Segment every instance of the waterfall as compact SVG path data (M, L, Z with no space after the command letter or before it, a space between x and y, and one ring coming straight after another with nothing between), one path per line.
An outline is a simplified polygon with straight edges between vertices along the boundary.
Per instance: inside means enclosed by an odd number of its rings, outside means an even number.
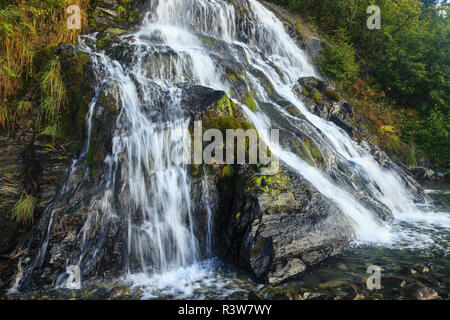
M241 23L248 25L238 25L237 13L233 4L226 1L193 1L175 0L154 3L154 10L149 12L142 28L134 36L139 39L156 37L178 53L177 57L185 55L188 62L173 61L179 64L176 69L183 70L181 74L176 73L175 80L184 79L186 67L197 83L220 90L230 91L231 84L220 82L215 75L223 73L223 60L230 59L244 70L249 88L254 92L260 105L260 111L255 113L243 106L248 118L260 132L267 132L263 129L275 128L279 124L272 120L272 116L261 108L262 103L271 103L279 114L281 111L276 102L270 96L257 71L270 81L278 95L296 107L305 117L307 121L299 120L294 125L306 127L312 138L325 154L346 166L354 176L349 183L331 180L329 173L336 169L331 165L327 173L312 166L294 154L275 145L270 145L269 137L263 137L282 162L306 178L322 193L337 204L352 222L359 240L385 244L429 242L428 234L412 234L406 230L399 230L381 220L368 208L358 202L354 195L363 186L366 193L388 207L398 221L421 221L428 224L443 224L448 227L450 223L448 216L431 212L414 203L415 197L395 171L382 168L369 153L359 146L341 129L332 123L310 113L292 90L292 86L301 76L318 76L305 55L287 34L281 22L268 10L256 0L239 1L250 21ZM228 52L211 52L201 41L202 35L223 43ZM343 173L334 171L338 176ZM243 37L242 30L247 31Z
M101 179L102 196L91 203L92 210L82 230L83 239L87 238L92 227L102 221L125 215L127 220L127 272L129 279L157 287L176 284L182 286L189 280L208 279L209 271L202 265L199 244L195 236L191 194L191 182L186 166L173 159L172 146L178 143L188 128L190 119L184 116L180 83L196 84L230 93L230 98L243 108L248 119L257 129L273 153L277 155L282 163L309 181L317 190L339 207L353 225L357 241L394 246L421 246L435 242L428 231L437 225L450 229L450 218L446 213L434 212L425 205L417 204L415 194L395 171L384 168L365 150L334 124L310 113L292 90L298 78L306 76L318 76L306 55L289 36L276 16L256 0L151 0L142 24L135 33L121 35L121 44L129 47L127 61L117 61L104 52L100 52L91 41L96 35L85 36L81 46L92 58L99 73L99 89L117 88L121 107L112 138L112 152L105 160L108 174ZM313 140L325 158L326 168L317 168L285 148L272 143L264 133L268 129L281 127L286 123ZM228 68L239 71L259 106L258 111L252 111L233 94L233 83L225 75ZM356 197L357 193L363 193L388 208L394 216L394 222L384 222ZM77 173L77 161L85 159L91 142L92 118L96 103L94 98L87 115L88 140L85 150L73 166L68 181ZM280 99L296 107L304 117L295 119L287 114L281 106ZM209 210L207 244L208 255L212 252L212 218ZM82 253L67 264L81 266L87 257ZM50 217L47 237L53 220L53 212ZM208 185L204 184L204 193L208 194ZM46 242L40 250L45 254Z

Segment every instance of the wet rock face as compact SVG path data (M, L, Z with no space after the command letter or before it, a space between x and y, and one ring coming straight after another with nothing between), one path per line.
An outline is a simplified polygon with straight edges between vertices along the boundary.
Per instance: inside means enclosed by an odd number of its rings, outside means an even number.
M20 198L22 192L25 179L25 163L23 157L24 149L24 145L16 142L9 137L4 136L0 136L0 147L2 151L0 155L0 254L5 254L14 246L19 230L19 225L10 219L10 214L13 207Z
M63 130L68 136L62 141L57 141L47 136L39 134L24 126L20 128L12 137L0 136L0 147L4 151L0 157L0 254L15 257L9 265L17 265L17 259L26 247L27 240L26 236L31 228L31 224L19 224L11 220L11 210L23 194L32 195L37 199L34 211L34 221L39 221L44 211L51 203L59 192L73 158L79 150L85 135L84 121L87 104L83 101L91 99L92 92L89 93L90 84L89 77L84 69L89 60L72 46L62 44L54 48L53 54L59 57L62 67L62 74L68 88L68 96L69 106L63 115ZM9 276L9 282L4 282L5 286L10 285L14 278ZM82 121L76 121L78 115Z
M370 153L377 162L386 169L394 171L401 177L405 185L413 191L414 190L418 199L425 197L422 186L416 181L403 164L394 162L376 145L370 142L370 134L367 130L362 128L360 123L354 117L353 106L343 99L337 89L332 86L329 82L312 77L305 77L299 79L294 86L293 90L296 95L301 98L307 109L312 113L322 118L332 122L347 133L361 148ZM388 219L390 215L382 205L378 203L376 208L380 216L384 220ZM375 200L364 198L360 198L364 204L371 206Z
M223 195L221 213L217 223L221 231L222 255L229 258L242 267L247 268L256 281L265 283L276 284L299 275L312 265L329 257L341 253L353 236L351 225L339 209L320 194L303 178L282 172L274 176L259 176L251 168L241 168L235 179L240 182L231 192L226 190L226 184L222 184Z
M312 265L329 257L341 253L353 236L351 225L344 215L336 206L326 199L305 180L284 170L274 176L259 176L255 166L247 165L221 165L192 167L192 199L196 206L194 210L197 222L196 234L202 248L206 237L206 209L202 185L206 182L209 190L208 199L214 222L214 230L213 239L215 251L225 259L248 270L255 280L260 282L276 284L299 275ZM185 85L183 89L183 101L187 106L193 119L202 119L204 125L213 122L219 124L223 118L230 118L244 122L242 110L237 106L232 106L225 93L202 87ZM230 104L228 108L223 108L225 104Z
M97 31L102 31L111 27L126 29L132 28L137 25L140 20L142 19L143 13L148 5L146 0L98 0L92 2L88 11L89 19L87 32L89 33Z
M42 218L34 229L32 239L24 245L29 249L27 253L22 259L22 265L26 271L21 286L23 290L35 287L56 286L62 284L67 266L78 263L81 258L80 270L83 279L116 277L121 275L127 267L133 270L138 267L139 262L134 260L127 249L128 233L128 219L139 220L139 212L135 210L127 211L130 201L129 191L126 187L125 178L118 172L116 177L118 189L111 190L112 194L105 198L105 180L108 176L108 163L104 161L111 152L111 140L121 108L121 103L114 85L103 86L99 93L93 112L91 138L86 154L79 159L71 169L63 188L47 206ZM230 110L236 117L236 122L242 121L242 112L231 108L231 102L222 91L217 91L206 87L185 85L181 87L183 93L183 103L187 112L186 116L203 119L205 123L221 117L231 117ZM206 254L206 246L207 222L203 183L204 172L192 178L192 196L193 210L196 214L195 230L202 252ZM212 199L207 199L214 211L219 205L219 199L214 181L208 181ZM110 207L118 215L111 215L105 212L104 206Z

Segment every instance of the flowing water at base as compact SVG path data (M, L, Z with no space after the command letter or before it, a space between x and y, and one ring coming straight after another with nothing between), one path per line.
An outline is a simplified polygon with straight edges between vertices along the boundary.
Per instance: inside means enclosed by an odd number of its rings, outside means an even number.
M30 292L24 295L13 294L9 297L23 299L227 299L247 299L250 292L255 292L267 299L286 299L300 295L305 296L312 293L321 299L351 299L363 297L367 299L410 299L407 288L409 284L418 281L435 290L442 299L450 299L450 231L435 232L430 234L438 239L437 245L420 248L389 248L384 246L356 244L349 251L338 257L331 258L309 269L299 278L276 286L262 285L254 282L241 270L237 270L215 258L208 259L185 267L180 267L158 274L139 273L124 277L112 282L95 282L85 283L82 290L56 290L48 292ZM431 195L438 207L444 211L450 210L450 184L433 184L426 185L426 192ZM369 290L366 284L367 279L371 274L367 273L367 268L372 265L381 266L381 289Z

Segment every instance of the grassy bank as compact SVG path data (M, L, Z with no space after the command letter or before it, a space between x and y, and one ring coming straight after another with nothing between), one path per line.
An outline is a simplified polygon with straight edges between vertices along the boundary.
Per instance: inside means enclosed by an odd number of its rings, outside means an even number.
M77 5L82 9L81 14L88 4L88 0L10 0L1 2L0 9L0 129L8 132L13 131L18 126L30 126L35 129L51 135L56 136L60 130L60 115L65 106L65 98L66 90L60 74L60 62L52 53L52 49L60 43L74 43L81 30L67 28L67 21L71 14L67 12L69 5ZM30 118L34 112L34 119Z

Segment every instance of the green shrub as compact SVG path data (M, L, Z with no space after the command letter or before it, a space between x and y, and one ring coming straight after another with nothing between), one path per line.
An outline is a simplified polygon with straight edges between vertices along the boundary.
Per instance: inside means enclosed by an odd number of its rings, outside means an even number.
M327 42L324 46L324 48L318 58L318 65L321 72L322 72L334 80L337 80L343 87L347 87L356 80L359 69L359 67L355 59L355 53L353 48L350 44L343 42L335 43Z
M414 141L419 145L430 159L435 165L448 165L450 161L450 116L449 112L445 112L435 108L428 116L413 123L408 122L404 124L402 131L410 133L414 137Z
M61 75L61 67L58 57L48 63L44 72L41 77L41 87L42 93L40 109L45 124L50 125L59 124L60 112L64 106L67 98L65 85Z

